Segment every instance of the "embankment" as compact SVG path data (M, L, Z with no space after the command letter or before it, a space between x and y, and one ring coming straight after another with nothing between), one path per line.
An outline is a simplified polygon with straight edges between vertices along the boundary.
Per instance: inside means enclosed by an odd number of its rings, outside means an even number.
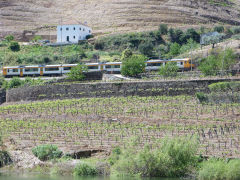
M98 83L92 83L66 84L51 85L51 84L40 86L22 87L8 90L6 93L6 102L29 101L60 99L74 98L91 97L100 97L123 96L153 96L168 95L172 96L185 94L189 95L193 95L197 92L209 92L208 85L217 82L238 80L240 79L205 79L203 80L189 80L167 81L156 81L122 82Z

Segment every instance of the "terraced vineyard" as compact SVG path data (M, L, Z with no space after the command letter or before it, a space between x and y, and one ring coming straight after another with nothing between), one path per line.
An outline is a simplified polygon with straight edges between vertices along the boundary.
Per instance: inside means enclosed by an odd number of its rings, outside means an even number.
M0 106L0 131L8 140L9 145L17 149L29 149L37 145L49 143L56 144L65 152L82 149L83 150L97 149L102 150L108 150L112 147L118 144L122 144L133 136L138 136L142 145L146 143L151 143L166 136L197 135L201 145L199 152L204 155L224 156L231 157L240 157L240 104L203 105L199 103L195 97L187 96L181 96L169 97L165 96L145 97L132 97L90 98L51 101L34 102L12 105L6 105Z

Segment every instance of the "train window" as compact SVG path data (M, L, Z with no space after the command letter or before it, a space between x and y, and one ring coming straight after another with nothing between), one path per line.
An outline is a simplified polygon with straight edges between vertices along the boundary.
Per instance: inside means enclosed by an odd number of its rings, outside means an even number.
M17 69L13 69L13 72L19 72L19 70Z
M63 70L71 70L72 67L64 67Z
M111 68L111 65L106 65L105 68L107 69Z
M45 68L45 71L58 71L60 69L57 67L54 67L50 68Z
M98 66L88 66L88 69L98 69Z
M180 65L183 65L183 62L180 62Z
M114 68L120 68L120 65L114 65Z
M38 72L38 68L25 68L25 72Z

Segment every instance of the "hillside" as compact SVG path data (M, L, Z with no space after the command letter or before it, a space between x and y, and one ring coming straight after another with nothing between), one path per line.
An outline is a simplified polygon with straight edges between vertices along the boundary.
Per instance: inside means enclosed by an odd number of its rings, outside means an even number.
M22 1L16 0L0 0L0 30L0 37L10 33L13 34L18 35L18 38L22 38L33 33L49 36L50 33L54 39L56 25L61 24L61 20L65 23L71 23L75 21L87 22L97 34L106 33L149 30L154 29L161 23L167 23L173 26L185 27L195 25L199 26L203 24L209 26L213 23L222 23L234 25L240 25L239 15L240 17L240 3L236 0L152 0L105 0L101 1L97 0L68 0L67 2L62 0L43 0L45 1L27 0Z

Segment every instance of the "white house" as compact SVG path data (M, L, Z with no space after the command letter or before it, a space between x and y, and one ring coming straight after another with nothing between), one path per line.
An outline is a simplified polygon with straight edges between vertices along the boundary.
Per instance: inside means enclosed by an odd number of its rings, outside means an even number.
M87 35L91 35L92 33L92 29L86 25L80 24L71 24L67 25L58 25L57 28L57 41L58 43L63 42L69 42L76 43L80 40L85 40Z

